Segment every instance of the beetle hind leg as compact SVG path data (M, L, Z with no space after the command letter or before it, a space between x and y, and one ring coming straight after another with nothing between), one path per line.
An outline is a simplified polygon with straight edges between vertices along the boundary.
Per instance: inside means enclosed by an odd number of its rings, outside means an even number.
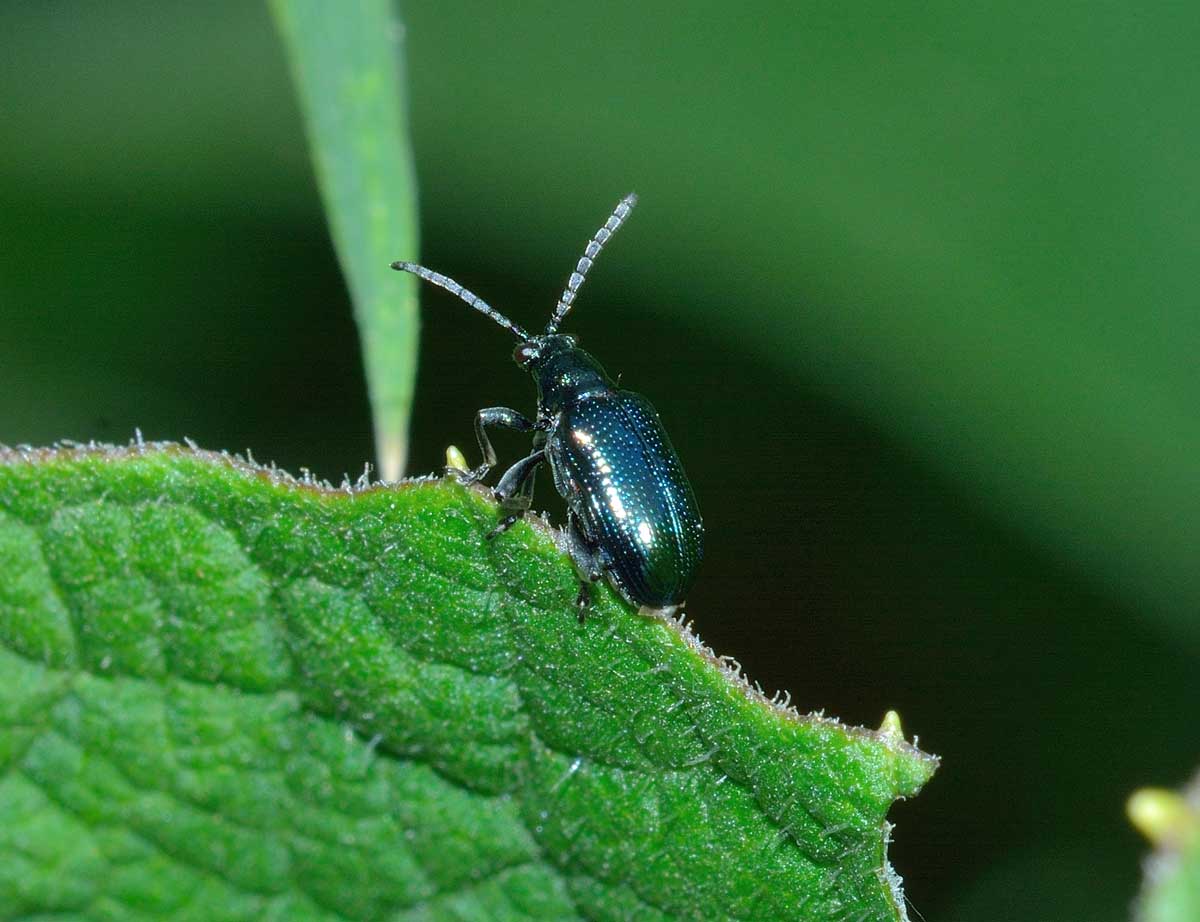
M566 533L569 554L580 576L579 588L576 599L579 622L584 623L586 619L586 612L592 598L591 585L602 578L604 571L604 559L602 551L590 543L580 527L575 514L569 511Z

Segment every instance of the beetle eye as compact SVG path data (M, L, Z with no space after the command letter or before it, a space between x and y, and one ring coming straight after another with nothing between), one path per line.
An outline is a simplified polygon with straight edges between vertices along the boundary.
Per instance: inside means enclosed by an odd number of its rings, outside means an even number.
M538 357L540 351L536 345L526 342L518 345L514 350L513 357L517 364L523 367L527 366Z

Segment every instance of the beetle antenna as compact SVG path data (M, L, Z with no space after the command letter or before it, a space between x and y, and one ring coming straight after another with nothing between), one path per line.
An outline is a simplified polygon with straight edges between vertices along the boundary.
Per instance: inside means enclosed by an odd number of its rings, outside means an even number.
M620 201L606 222L595 234L588 243L557 304L545 331L546 335L555 333L571 308L578 291L595 260L609 239L621 226L637 202L636 194L630 193Z
M452 293L474 309L487 316L501 326L507 329L524 342L532 338L529 333L493 308L481 298L448 277L417 264L403 261L396 261L391 264L392 269L412 273L425 280Z

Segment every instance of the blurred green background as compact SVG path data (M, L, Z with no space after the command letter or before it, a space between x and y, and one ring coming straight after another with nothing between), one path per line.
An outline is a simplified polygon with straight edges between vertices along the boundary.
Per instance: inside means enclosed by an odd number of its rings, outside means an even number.
M1200 12L1191 4L1007 5L778 4L408 4L406 12L414 143L422 194L423 262L453 276L526 325L544 319L585 241L622 193L636 189L643 202L590 278L569 327L615 373L658 405L693 480L709 529L708 555L689 610L703 637L769 689L789 688L798 707L873 726L891 706L945 764L919 800L896 807L893 857L914 906L931 921L1127 919L1144 848L1122 818L1123 800L1136 785L1182 783L1200 758L1200 566L1200 384L1198 380L1200 229ZM184 438L336 479L358 475L374 451L356 333L325 228L287 70L266 8L253 3L8 3L0 19L0 443ZM411 470L436 470L450 441L474 454L470 415L483 404L532 408L530 382L511 364L507 336L447 297L426 291ZM538 501L561 519L562 504L543 484ZM523 440L498 442L514 458Z

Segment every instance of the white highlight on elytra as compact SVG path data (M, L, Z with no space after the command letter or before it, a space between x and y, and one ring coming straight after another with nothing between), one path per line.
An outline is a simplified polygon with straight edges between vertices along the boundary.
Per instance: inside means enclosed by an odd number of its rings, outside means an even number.
M643 521L638 524L638 535L641 542L644 546L649 547L653 541L653 531L648 521Z
M613 483L611 478L612 468L598 448L594 447L594 437L584 430L574 429L571 435L578 445L590 449L591 458L598 472L603 475L600 484L608 503L609 508L616 519L621 520L625 519L628 513L624 506L617 487Z
M624 519L627 514L616 488L605 477L605 493L609 500L609 504L614 516L618 519Z

